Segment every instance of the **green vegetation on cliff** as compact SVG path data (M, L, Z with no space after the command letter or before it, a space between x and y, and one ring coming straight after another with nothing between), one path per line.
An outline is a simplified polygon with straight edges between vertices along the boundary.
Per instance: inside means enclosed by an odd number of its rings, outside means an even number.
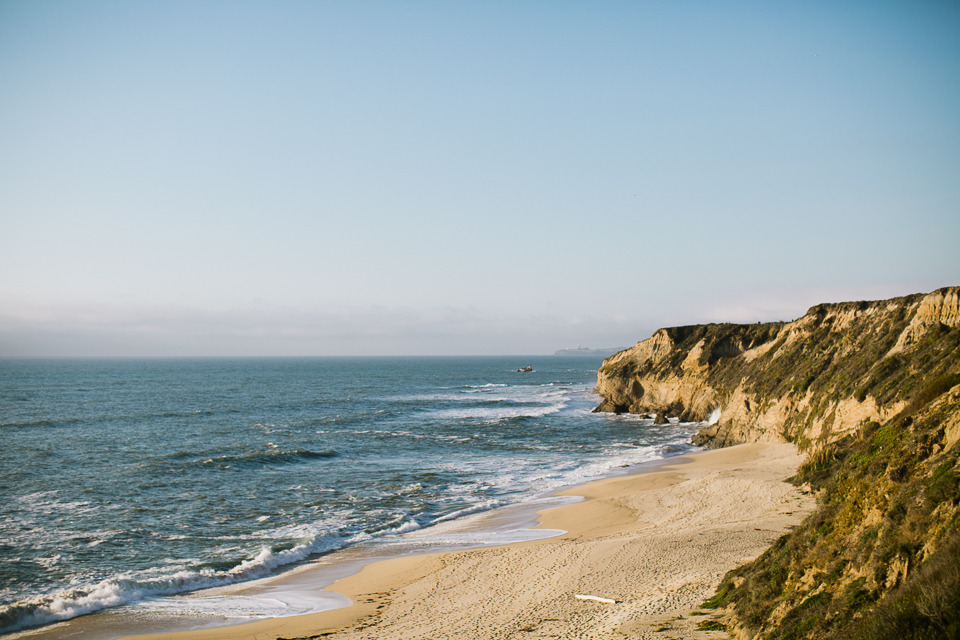
M806 450L841 437L867 419L881 420L895 413L931 379L960 370L960 319L957 308L960 289L952 288L925 295L919 294L890 300L819 305L794 322L747 325L715 324L660 329L652 338L606 360L598 373L598 391L604 398L599 411L646 413L664 412L688 420L705 420L717 407L723 410L719 423L699 434L696 443L714 447L761 439L791 440Z
M597 410L640 413L666 412L687 419L704 419L719 409L720 420L700 430L694 442L715 448L748 441L786 441L796 443L809 457L791 481L819 498L815 512L756 560L730 572L705 607L724 609L728 628L738 629L744 638L960 639L960 287L889 300L819 305L794 322L747 325L719 324L662 329L635 347L610 357L598 372L598 392L605 398Z
M960 382L960 374L934 380L920 391L905 410L886 423L867 422L857 431L811 456L792 480L817 492L818 508L796 530L786 535L758 559L727 574L708 607L729 606L733 617L748 631L766 638L851 638L874 639L896 637L906 639L960 637L960 474L957 443L945 450L950 437L945 428L960 416L960 387L946 391Z

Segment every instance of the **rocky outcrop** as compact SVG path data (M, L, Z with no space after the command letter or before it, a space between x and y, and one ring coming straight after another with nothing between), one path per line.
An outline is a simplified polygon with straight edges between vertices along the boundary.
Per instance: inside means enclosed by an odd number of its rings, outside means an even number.
M960 296L957 288L949 288L936 291L924 297L921 301L909 325L900 335L891 353L897 353L917 342L933 328L942 325L950 327L960 326Z
M694 437L695 443L713 447L752 441L792 441L806 448L838 440L869 420L884 421L902 409L924 379L958 369L958 351L945 349L942 337L960 327L960 287L949 287L932 292L885 300L816 305L794 322L747 325L715 324L668 328L657 331L652 337L605 360L598 373L597 391L603 399L596 410L655 415L662 412L686 421L705 421L712 415L720 417Z

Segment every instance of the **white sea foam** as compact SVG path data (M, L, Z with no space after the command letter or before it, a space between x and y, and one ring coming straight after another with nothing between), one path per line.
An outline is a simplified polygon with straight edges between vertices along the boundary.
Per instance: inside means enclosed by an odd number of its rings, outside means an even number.
M338 593L326 591L313 591L307 594L276 588L266 587L263 594L246 594L241 596L221 595L205 595L201 597L184 596L145 600L136 607L139 612L159 613L167 616L186 617L194 620L202 616L237 619L249 619L298 615L348 606L352 603L349 598Z
M370 534L359 533L345 538L315 536L292 548L277 552L264 545L255 556L226 571L180 569L170 573L171 566L135 572L128 572L92 585L79 585L75 588L61 591L55 594L24 599L9 605L0 606L0 633L6 633L29 627L67 619L112 607L138 602L146 598L167 596L194 590L217 587L268 576L281 567L302 561L312 554L330 551L373 538ZM415 524L406 523L400 527L387 531L386 535L413 530ZM60 561L57 557L49 559L50 563Z
M278 569L304 561L312 555L362 543L416 550L424 545L481 544L542 536L522 529L492 532L471 529L465 524L509 503L537 504L538 496L615 472L619 468L662 456L663 446L684 442L688 431L675 425L659 426L636 416L590 415L594 401L586 384L530 377L510 374L505 383L440 386L416 385L395 387L407 396L390 397L393 381L349 399L351 404L332 406L321 393L302 406L300 396L288 407L304 417L288 420L259 403L241 418L249 437L236 430L234 417L203 432L195 421L183 433L199 435L210 440L184 441L165 451L161 447L167 431L139 443L138 475L130 475L132 489L140 482L156 496L153 478L179 468L199 482L211 479L210 508L208 528L198 527L209 513L195 507L187 519L154 527L142 518L148 507L132 509L120 490L111 503L66 488L17 497L17 506L0 517L0 538L14 542L18 559L49 565L50 585L70 585L59 592L23 599L0 610L0 626L6 631L67 618L116 605L161 598L203 588L225 586L275 574ZM291 608L288 600L270 598L253 608L223 600L209 608L283 615ZM340 470L352 467L371 476L338 486ZM259 476L267 465L275 466L284 451L289 473ZM103 566L82 563L74 548L105 558ZM504 419L557 415L556 419L508 422ZM611 425L615 442L603 439L603 425ZM186 507L192 499L189 489L177 497ZM335 450L343 457L302 455ZM172 598L171 610L184 606L185 598ZM138 549L156 549L154 554L123 554ZM231 472L225 475L216 463L230 462ZM130 544L144 536L159 544ZM384 410L382 402L403 403ZM518 384L521 380L537 380L538 384ZM112 544L122 551L114 559ZM588 434L578 445L582 429Z
M437 518L430 524L437 524L461 518L465 516L485 512L507 504L499 500L487 500L479 503Z
M279 539L302 538L303 543L278 552L265 545L254 555L230 570L222 571L188 569L174 562L164 568L124 574L102 582L20 602L0 609L1 632L8 632L31 626L65 619L111 607L203 588L216 587L267 576L281 567L302 561L311 555L379 538L385 541L416 533L419 544L481 544L534 538L553 534L549 532L516 531L494 535L488 532L455 533L445 532L442 527L462 520L466 517L487 512L506 504L497 498L469 504L433 520L425 530L413 519L404 519L398 525L373 534L358 532L348 536L328 535L338 523L328 519L322 524L280 527L257 535ZM513 469L504 469L489 479L488 487L500 488L529 486L529 497L606 475L617 467L637 464L660 457L660 451L653 447L633 447L618 445L616 453L585 465L572 460L555 468L538 470L532 462L513 459ZM464 483L450 486L447 493L452 497L475 498L483 486ZM270 615L282 615L283 605L270 610ZM460 463L453 467L465 471L470 466ZM686 433L678 432L677 442L685 440ZM264 606L257 606L257 611L264 612Z
M490 421L524 417L540 417L560 412L568 407L572 390L558 389L549 384L537 386L514 386L501 388L496 396L486 396L482 398L482 405L478 406L471 395L467 406L454 408L442 408L431 411L432 417L443 420L463 420L472 419Z
M721 418L722 412L721 408L717 407L711 414L708 420L707 424L711 426L717 424Z
M435 415L439 419L455 420L476 419L487 421L493 421L513 418L530 417L540 417L560 412L567 406L564 402L548 406L523 406L486 408L480 407L437 411Z

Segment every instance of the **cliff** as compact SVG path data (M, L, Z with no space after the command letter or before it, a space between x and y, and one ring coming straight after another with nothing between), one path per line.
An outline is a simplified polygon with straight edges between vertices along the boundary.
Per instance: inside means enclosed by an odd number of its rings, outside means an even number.
M695 443L711 447L751 441L797 442L803 448L844 437L867 420L884 420L898 413L924 380L957 369L957 352L946 350L941 339L960 326L960 286L888 300L817 305L793 322L749 325L713 324L660 329L650 338L605 360L599 371L597 390L603 399L596 411L666 414L686 420L706 421L713 415L715 422L695 436Z
M748 441L790 441L809 453L793 482L818 496L817 510L758 559L730 572L705 607L723 609L728 628L739 638L960 638L960 286L890 300L817 305L795 322L748 325L718 324L661 329L649 339L606 360L598 373L599 411L666 414L710 422L693 440L710 448Z

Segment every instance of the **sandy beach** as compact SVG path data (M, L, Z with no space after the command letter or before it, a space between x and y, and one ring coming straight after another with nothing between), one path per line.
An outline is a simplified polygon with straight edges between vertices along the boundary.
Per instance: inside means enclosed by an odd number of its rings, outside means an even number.
M272 640L281 638L384 639L439 638L698 638L727 637L723 632L696 630L706 615L691 615L712 592L726 571L757 556L782 534L800 522L813 505L813 500L785 482L803 459L793 446L756 443L675 458L648 472L605 479L566 491L566 495L583 496L583 501L542 511L539 527L566 530L564 535L510 545L398 558L371 564L327 588L350 597L354 606L310 615L271 619L235 626L138 638ZM611 602L576 597L594 596Z

